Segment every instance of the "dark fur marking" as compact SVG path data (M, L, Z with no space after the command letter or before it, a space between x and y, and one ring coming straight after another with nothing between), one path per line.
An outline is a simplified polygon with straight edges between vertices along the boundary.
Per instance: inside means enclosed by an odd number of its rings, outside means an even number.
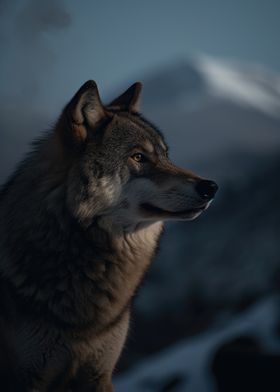
M17 376L23 390L38 389L51 390L67 383L71 365L79 372L82 365L88 367L90 374L100 376L104 381L94 380L110 389L111 373L119 355L126 333L131 303L144 277L156 250L160 232L160 224L151 229L152 239L146 240L148 225L140 225L133 230L120 225L118 221L111 223L106 214L108 207L129 208L129 203L125 200L121 206L115 207L110 198L115 202L110 180L117 173L123 186L133 172L128 163L130 147L138 143L145 142L145 138L151 142L158 154L163 154L164 149L161 145L162 136L158 130L141 115L113 110L109 113L105 108L102 120L77 123L84 129L72 129L69 114L64 111L54 130L33 144L33 149L1 189L0 198L0 286L2 295L0 299L0 319L7 331L11 330L16 341L8 350L16 349L15 357L11 356L12 360L21 369ZM95 86L92 81L83 88Z

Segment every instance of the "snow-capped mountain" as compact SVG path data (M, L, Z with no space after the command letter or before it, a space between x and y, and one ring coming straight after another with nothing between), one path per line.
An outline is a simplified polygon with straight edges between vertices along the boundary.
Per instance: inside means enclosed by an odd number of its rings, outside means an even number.
M225 318L246 307L260 297L279 288L280 267L279 260L280 247L278 239L280 230L280 214L278 204L280 197L280 186L277 180L280 167L279 153L280 149L280 76L259 66L223 61L205 57L200 57L195 60L177 63L156 71L143 79L143 112L163 130L170 148L171 157L180 165L191 169L202 176L217 180L220 187L217 197L207 212L194 222L167 225L159 254L136 301L132 340L124 357L124 363L156 351L188 335L207 329L212 323Z
M280 118L280 76L276 73L267 70L260 66L240 64L238 62L222 61L218 61L209 57L205 57L201 56L196 63L197 68L203 76L205 83L208 87L210 95L230 100L238 104L246 105L259 111Z
M249 156L257 152L261 155L277 150L280 145L280 76L259 66L219 60L203 56L193 60L178 63L159 70L144 79L143 102L143 112L149 116L164 131L171 149L171 155L180 165L187 165L208 175L218 179L244 173L244 167L250 170L252 161ZM235 165L231 164L235 158ZM236 159L238 154L241 159Z
M123 359L123 367L142 357L199 331L204 331L212 324L224 319L280 286L279 244L280 212L278 205L280 197L279 171L280 167L280 75L259 66L199 56L193 59L173 63L137 78L143 82L142 112L163 130L169 145L171 158L180 165L188 168L203 176L217 181L220 187L217 197L207 212L194 222L168 225L162 243L161 249L135 304L133 334ZM10 106L3 100L1 120L1 158L0 178L4 179L26 148L27 143L54 122L58 113L48 112L39 105L17 102L18 114L14 116L15 106Z
M145 88L144 92L146 105L159 106L160 109L165 105L175 104L180 105L188 111L192 111L195 106L199 106L206 101L209 101L214 98L220 98L224 100L230 101L238 105L246 105L252 108L276 117L280 116L280 75L260 65L240 62L233 60L218 59L208 56L201 55L190 59L170 64L157 70L146 76L145 81Z

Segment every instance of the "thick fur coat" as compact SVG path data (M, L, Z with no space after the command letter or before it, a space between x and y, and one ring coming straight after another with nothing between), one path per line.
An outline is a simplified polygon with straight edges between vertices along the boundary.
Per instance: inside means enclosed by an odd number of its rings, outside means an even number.
M136 83L108 106L102 105L95 82L90 81L83 85L63 111L54 129L34 144L33 150L21 164L2 189L0 199L0 383L6 391L89 391L108 392L113 390L111 376L127 335L131 301L156 251L164 219L193 219L207 208L217 189L216 184L175 166L169 161L166 144L160 132L138 113L137 107L141 85Z

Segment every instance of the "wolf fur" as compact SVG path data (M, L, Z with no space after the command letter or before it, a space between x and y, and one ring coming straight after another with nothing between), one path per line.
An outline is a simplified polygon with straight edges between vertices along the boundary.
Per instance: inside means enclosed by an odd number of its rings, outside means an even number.
M195 219L209 204L213 195L198 193L196 186L204 180L192 173L176 167L169 161L166 144L160 132L137 111L141 86L138 82L107 106L101 103L96 84L90 81L84 84L63 111L53 130L35 144L31 152L3 187L0 196L0 382L2 391L87 391L108 392L113 390L111 379L113 370L123 347L128 329L130 308L133 296L153 258L157 248L164 220L181 219L186 220Z

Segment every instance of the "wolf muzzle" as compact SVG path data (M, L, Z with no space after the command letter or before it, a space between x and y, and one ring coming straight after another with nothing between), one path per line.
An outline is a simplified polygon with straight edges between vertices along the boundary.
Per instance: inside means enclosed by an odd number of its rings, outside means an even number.
M218 189L218 185L213 181L209 180L201 180L196 184L195 188L200 197L205 200L209 200L213 199Z

